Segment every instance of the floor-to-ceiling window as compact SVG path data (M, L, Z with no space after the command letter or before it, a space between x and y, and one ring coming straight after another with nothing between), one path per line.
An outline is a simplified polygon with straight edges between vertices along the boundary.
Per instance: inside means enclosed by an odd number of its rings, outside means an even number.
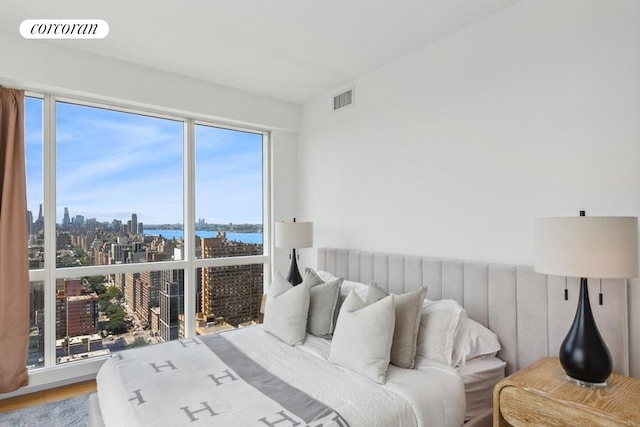
M190 117L139 110L122 105L114 106L43 94L30 94L25 101L26 150L31 306L31 337L27 364L31 370L99 358L116 351L249 324L257 320L268 258L263 235L268 209L268 133L261 131L227 126Z

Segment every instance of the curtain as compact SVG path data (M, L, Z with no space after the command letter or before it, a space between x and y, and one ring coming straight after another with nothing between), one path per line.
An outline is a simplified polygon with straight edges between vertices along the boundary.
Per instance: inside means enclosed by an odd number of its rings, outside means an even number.
M29 342L29 274L28 267L26 186L24 136L24 91L0 87L0 393L11 392L28 383L28 373L26 367Z

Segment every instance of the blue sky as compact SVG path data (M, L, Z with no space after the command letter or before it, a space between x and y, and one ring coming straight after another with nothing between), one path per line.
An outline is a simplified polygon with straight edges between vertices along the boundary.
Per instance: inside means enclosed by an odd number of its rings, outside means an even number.
M56 170L57 223L61 223L64 207L68 207L71 216L80 215L100 221L127 220L136 212L139 221L148 224L183 223L183 122L57 102L56 110ZM203 218L209 223L262 223L262 135L198 125L196 129L196 218ZM36 218L42 198L42 101L29 98L26 104L26 134L28 207Z

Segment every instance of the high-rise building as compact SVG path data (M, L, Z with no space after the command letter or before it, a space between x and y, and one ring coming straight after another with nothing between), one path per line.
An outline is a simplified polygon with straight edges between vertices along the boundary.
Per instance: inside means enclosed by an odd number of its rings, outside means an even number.
M159 333L162 339L166 342L180 338L179 337L180 322L179 324L180 315L184 313L184 276L181 274L177 281L165 281L162 285L160 293ZM181 272L183 270L173 270Z
M91 295L69 296L66 300L66 315L67 331L66 336L72 337L77 336L94 334L98 332L98 298L96 294Z
M136 283L139 279L141 273L126 273L125 276L124 295L125 299L125 303L131 312L135 313L138 297L138 289Z
M57 232L56 235L56 247L58 250L67 248L67 247L71 245L71 237L70 233L68 231L64 232Z
M71 222L71 221L68 209L67 207L64 207L64 213L62 223L63 228L67 228L70 226Z
M223 318L226 322L235 326L242 323L258 319L261 298L263 293L263 264L251 264L219 267L202 267L201 272L201 315L207 319L214 319ZM213 238L200 238L200 244L201 253L203 258L211 258L237 256L258 255L262 254L262 245L228 241L224 232L218 232L218 236Z
M26 220L27 224L27 237L28 237L33 234L33 227L34 223L33 219L33 215L31 211L27 210L27 216Z
M39 210L38 217L33 225L32 235L33 234L35 235L43 231L44 227L44 220L42 204L39 205Z
M128 256L129 248L128 244L113 243L110 248L110 260L109 264L120 264L125 263Z
M130 226L129 231L131 234L136 234L138 231L138 226L137 215L136 213L132 213L131 218L131 222Z
M83 295L83 291L82 279L65 279L62 284L58 284L56 299L56 339L97 333L98 317L98 297L95 293L86 295Z
M150 308L159 306L159 298L162 280L164 275L162 271L145 271L140 273L140 279L134 283L137 288L137 294L135 311L140 321L147 324L150 320Z

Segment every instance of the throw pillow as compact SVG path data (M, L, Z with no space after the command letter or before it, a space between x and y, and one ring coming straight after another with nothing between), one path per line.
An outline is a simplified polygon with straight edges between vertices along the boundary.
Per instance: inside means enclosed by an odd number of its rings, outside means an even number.
M355 291L351 291L342 306L334 333L328 361L360 374L373 381L382 384L386 382L386 374L388 367L395 323L395 312L393 304L393 296L391 295L369 305L362 301Z
M290 345L300 344L304 341L306 333L307 318L309 309L309 288L303 283L297 286L292 286L277 270L268 292L265 308L264 321L264 329Z
M403 294L394 294L395 324L393 340L390 359L391 363L399 367L410 369L415 368L415 360L417 345L417 338L420 325L420 318L422 305L428 288L424 287L415 291ZM377 283L371 282L367 298L367 302L376 301L389 294L377 284Z
M338 279L324 283L312 269L307 268L303 282L310 287L310 300L308 317L307 322L307 331L311 334L319 337L326 338L331 337L334 330L336 318L336 314L342 279Z

